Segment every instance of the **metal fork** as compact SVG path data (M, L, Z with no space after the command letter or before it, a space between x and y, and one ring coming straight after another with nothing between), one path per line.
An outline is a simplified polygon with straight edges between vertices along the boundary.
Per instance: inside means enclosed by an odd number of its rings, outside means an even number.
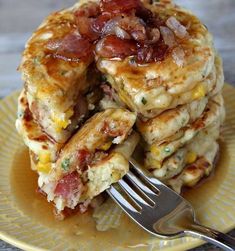
M123 210L140 226L150 233L158 237L171 239L186 236L196 237L211 243L225 250L234 251L235 249L235 239L230 236L201 225L196 219L194 210L190 203L157 179L151 176L147 171L143 170L137 162L133 158L129 161L132 167L130 170L118 184L112 186L108 189L106 191Z

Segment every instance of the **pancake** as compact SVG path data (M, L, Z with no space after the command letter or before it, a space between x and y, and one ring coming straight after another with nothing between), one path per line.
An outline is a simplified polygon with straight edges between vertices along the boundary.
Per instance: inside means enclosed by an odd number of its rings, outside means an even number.
M176 192L180 193L182 189L182 187L186 186L187 187L194 187L202 178L207 177L211 174L215 165L215 161L219 150L219 145L217 142L213 142L205 155L199 158L193 163L185 166L182 172L174 177L166 181L166 184L176 191Z
M38 169L39 170L43 169L41 162L52 162L56 160L58 152L63 146L63 144L59 144L49 137L42 131L41 127L37 124L33 118L32 113L30 112L26 95L25 90L22 91L18 99L18 117L16 121L16 127L18 132L22 137L25 143L29 148L34 155L39 161Z
M152 172L154 176L163 181L165 181L172 178L180 173L186 165L192 164L194 162L199 158L206 156L210 152L212 147L214 150L214 145L217 145L216 141L218 140L220 131L220 123L216 124L208 127L200 131L189 143L185 145L164 161L160 169L154 169Z
M119 179L128 171L129 166L128 159L134 150L138 140L138 135L135 133L129 136L136 118L135 114L123 109L110 109L96 114L88 120L85 124L70 140L62 149L55 163L51 163L51 169L48 174L40 173L39 181L39 185L42 191L47 194L47 199L54 202L58 211L62 211L66 207L74 209L78 203L84 202L85 200L93 198ZM79 189L70 188L73 185ZM126 149L123 153L122 149Z
M103 58L98 58L97 64L100 71L105 74L109 82L117 92L121 100L131 109L139 113L145 117L150 118L169 108L175 107L180 104L188 103L205 95L211 90L211 86L215 83L213 75L214 69L215 52L212 42L212 37L204 25L194 16L190 13L173 6L165 6L161 4L147 5L145 6L164 20L173 16L177 18L180 23L187 27L188 38L180 39L177 40L178 45L185 51L184 60L184 64L180 67L172 59L171 53L161 61L142 65L133 62L133 58L127 58L123 60L119 60Z
M84 119L88 112L88 105L84 96L92 87L98 83L99 79L99 73L95 71L94 65L89 66L93 60L87 57L84 61L70 61L62 60L52 55L54 50L58 47L61 39L66 37L69 38L71 31L75 30L76 22L74 13L78 7L77 5L73 8L53 13L46 18L38 29L34 33L27 43L24 51L20 69L22 73L22 78L25 83L25 88L30 109L34 118L43 128L45 132L58 142L63 143L67 140L78 125L80 121Z
M191 141L197 134L199 132L203 129L207 127L216 123L222 124L225 116L224 106L223 101L222 95L218 95L210 100L205 111L200 118L196 120L191 124L181 129L177 133L170 137L165 139L161 142L156 142L151 145L145 147L146 152L145 167L148 169L154 169L161 168L161 164L165 158L170 156L180 148Z
M108 150L112 144L119 144L123 142L131 131L136 119L136 115L128 110L122 109L108 109L104 112L96 113L92 118L88 120L85 124L70 140L65 146L58 159L56 164L59 170L61 170L61 166L64 160L70 159L70 169L78 165L76 157L75 159L77 153L84 150L90 152L90 155L97 150Z
M114 147L107 157L100 162L95 165L90 166L89 169L85 170L82 175L82 180L83 184L77 182L76 187L76 192L80 189L78 197L68 198L64 198L55 194L56 188L57 187L52 177L43 173L39 173L39 178L38 183L40 192L47 197L48 202L54 203L55 207L56 218L63 219L68 216L67 211L71 213L79 211L85 211L90 203L94 206L97 196L110 186L112 183L116 182L123 176L127 173L129 169L129 165L128 160L132 154L138 142L139 138L137 133L133 132L123 143ZM61 193L61 184L66 183L67 186L63 188L64 190L69 189L69 184L73 183L77 177L73 173L65 176L59 182L60 185L59 190ZM30 152L31 167L36 171L36 166L34 157L32 153ZM58 187L57 190L58 193Z
M222 89L224 85L224 78L223 65L222 58L217 54L215 58L215 62L216 76L216 80L215 84L212 89L210 93L209 92L209 96L211 96L211 97L221 92Z
M208 102L208 97L201 98L203 99L193 101L192 103L185 105L179 106L176 108L168 110L162 113L154 118L147 121L137 120L137 126L138 130L141 134L141 135L148 144L152 144L155 142L161 141L166 138L171 136L177 132L188 124L191 123L201 116Z

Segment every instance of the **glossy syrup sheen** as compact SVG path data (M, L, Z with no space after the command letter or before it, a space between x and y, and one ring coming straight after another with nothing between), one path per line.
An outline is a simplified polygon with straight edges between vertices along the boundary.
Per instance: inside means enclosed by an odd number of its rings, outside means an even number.
M27 148L23 147L18 150L15 156L11 172L11 184L12 192L18 208L22 211L23 214L29 216L33 222L44 225L53 230L57 231L61 234L61 238L65 238L77 249L82 243L86 243L87 241L96 243L97 250L102 250L102 243L107 242L112 242L112 246L117 247L126 247L146 246L155 238L147 233L130 220L124 213L122 216L120 226L116 229L111 229L104 232L96 231L95 222L92 216L92 211L88 211L87 213L73 216L63 221L59 221L54 218L53 211L53 206L46 201L46 199L36 192L37 186L37 174L30 169L30 162ZM200 185L192 189L188 189L184 192L183 196L190 201L196 210L199 221L203 214L203 208L207 207L207 202L209 198L215 195L219 188L219 184L224 180L227 166L229 158L225 144L221 143L220 158L212 176L204 180ZM18 166L22 167L24 168L18 168Z

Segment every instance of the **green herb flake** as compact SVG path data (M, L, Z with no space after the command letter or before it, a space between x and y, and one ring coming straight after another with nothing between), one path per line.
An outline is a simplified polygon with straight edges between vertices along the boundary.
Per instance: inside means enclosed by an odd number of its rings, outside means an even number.
M136 58L135 57L131 57L129 61L129 62L131 65L135 65L136 63Z
M143 97L141 101L145 106L147 104L147 100Z
M61 166L64 171L68 171L69 169L70 163L70 159L64 159L61 164Z
M38 65L39 63L39 57L37 56L33 58L33 61L35 65Z
M164 153L170 153L171 151L171 150L169 147L165 147L164 151L166 152Z
M23 118L24 116L24 112L23 111L19 111L18 113L17 111L17 117L19 118Z
M179 155L176 155L176 157L180 162L182 159L183 158Z
M187 119L183 118L182 121L182 126L184 126L187 121Z
M107 82L107 77L104 75L101 76L101 81L103 82Z
M62 70L60 74L63 76L68 72L66 70Z

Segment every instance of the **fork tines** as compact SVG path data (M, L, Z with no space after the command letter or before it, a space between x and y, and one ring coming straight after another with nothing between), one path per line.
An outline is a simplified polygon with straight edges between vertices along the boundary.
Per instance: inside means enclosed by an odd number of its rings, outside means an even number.
M123 179L118 182L118 185L112 185L107 191L110 195L123 209L128 211L130 210L134 213L141 213L143 207L149 207L153 208L156 204L156 198L160 193L159 186L162 186L162 183L155 179L149 176L147 172L143 171L140 166L135 160L131 159L130 161L131 167L128 173L124 177Z

